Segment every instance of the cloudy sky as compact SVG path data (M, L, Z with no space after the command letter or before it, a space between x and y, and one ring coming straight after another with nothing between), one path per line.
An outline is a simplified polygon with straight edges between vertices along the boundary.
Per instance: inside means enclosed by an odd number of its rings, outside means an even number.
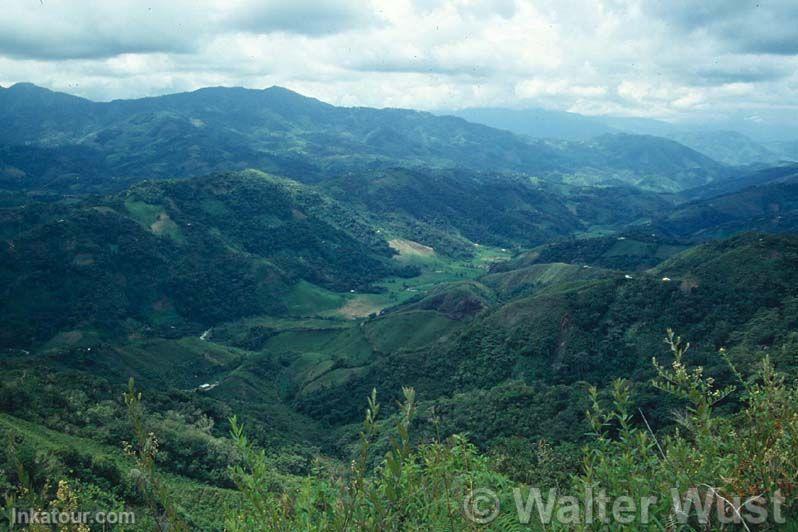
M798 2L792 0L171 0L4 0L0 24L0 86L25 81L99 100L154 95L216 85L263 87L278 84L335 104L446 109L481 106L544 107L590 114L636 115L676 120L713 120L731 117L757 122L798 118Z

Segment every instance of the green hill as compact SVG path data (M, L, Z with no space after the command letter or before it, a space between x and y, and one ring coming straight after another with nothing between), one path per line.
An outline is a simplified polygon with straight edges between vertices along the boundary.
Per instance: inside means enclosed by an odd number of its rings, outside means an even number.
M652 224L656 229L682 238L687 237L699 239L720 238L742 232L754 230L774 233L793 232L798 228L798 183L792 177L785 182L776 182L745 188L739 191L683 204Z
M0 145L61 149L78 146L89 150L77 183L69 169L46 168L48 172L59 172L52 180L44 176L45 169L26 163L23 153L0 160L6 174L27 176L24 181L14 180L9 185L30 190L92 191L96 174L106 173L109 190L119 181L196 176L214 172L254 168L311 183L351 172L366 173L399 165L412 168L467 168L480 171L521 173L554 181L581 184L632 184L652 190L675 191L725 178L727 168L673 141L648 136L608 135L582 142L532 140L458 118L408 110L336 107L276 86L263 90L218 87L159 97L99 103L51 91L24 83L0 90L0 118L7 127L0 136Z
M623 232L617 235L603 237L566 239L549 243L520 254L509 261L493 265L492 272L507 272L535 265L554 263L566 263L583 266L627 270L644 270L656 265L671 256L687 248L687 244L676 239L664 238L655 234L647 234L641 229Z
M3 211L2 286L3 345L21 347L49 338L64 328L109 328L117 331L144 326L160 330L197 330L210 324L254 314L285 312L284 296L299 279L336 291L369 290L374 282L391 275L412 275L417 270L390 259L394 253L383 239L350 210L300 184L257 173L217 175L190 181L168 181L141 184L119 195L51 204L34 204Z
M752 234L725 241L688 249L647 272L619 273L564 264L530 266L482 277L481 284L495 288L506 300L500 304L491 303L470 322L464 322L446 345L430 345L376 360L370 369L338 391L334 387L303 398L299 407L311 416L329 420L358 415L351 398L354 389L361 395L371 386L396 391L401 383L410 383L427 398L446 397L476 389L488 390L509 380L520 380L530 384L568 386L574 396L580 395L581 380L602 386L617 376L643 383L650 373L649 357L661 351L662 331L672 325L696 340L694 358L720 379L724 375L723 362L710 357L722 345L736 355L770 348L777 363L791 367L792 347L779 352L783 345L795 346L792 331L796 318L797 238ZM481 435L481 426L468 428Z

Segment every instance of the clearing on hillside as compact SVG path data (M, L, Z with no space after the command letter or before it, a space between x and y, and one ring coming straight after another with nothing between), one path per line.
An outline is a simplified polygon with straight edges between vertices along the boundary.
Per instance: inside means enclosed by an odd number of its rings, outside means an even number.
M387 242L390 247L399 252L400 256L405 257L416 256L427 257L434 256L435 252L433 248L414 241L403 239L393 239Z

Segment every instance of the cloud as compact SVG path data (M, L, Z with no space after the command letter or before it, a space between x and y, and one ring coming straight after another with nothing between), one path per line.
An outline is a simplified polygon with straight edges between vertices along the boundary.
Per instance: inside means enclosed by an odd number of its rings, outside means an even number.
M757 54L798 55L798 33L795 29L798 16L798 4L793 0L767 0L755 1L733 0L705 0L700 3L688 0L673 0L669 2L651 0L646 3L646 8L651 14L668 22L678 32L714 41L723 49L742 53Z
M675 120L714 120L729 116L760 116L766 125L798 108L798 41L791 22L798 18L798 5L792 0L739 0L673 1L643 0L383 0L174 0L168 2L67 0L20 0L6 3L0 25L0 85L24 80L99 100L160 94L214 85L259 87L282 85L335 104L446 109L481 106L538 106L594 114L638 115Z
M183 54L195 53L218 37L237 32L255 34L285 33L312 36L328 35L379 23L379 18L366 2L351 0L171 0L167 2L145 2L134 0L101 1L87 0L45 0L41 1L14 1L3 6L4 14L0 21L0 54L13 58L45 60L102 59L128 54L151 54L160 53Z
M277 32L311 36L329 35L353 29L366 27L379 24L380 20L368 2L352 0L247 0L236 5L229 15L226 21L231 29L258 34L267 34Z
M25 1L9 2L3 5L3 15L0 19L0 54L13 58L47 60L82 59L100 59L128 53L186 53L196 50L209 23L205 16L207 12L201 4L187 1L156 2L148 3L132 1L104 2L46 0L42 2Z

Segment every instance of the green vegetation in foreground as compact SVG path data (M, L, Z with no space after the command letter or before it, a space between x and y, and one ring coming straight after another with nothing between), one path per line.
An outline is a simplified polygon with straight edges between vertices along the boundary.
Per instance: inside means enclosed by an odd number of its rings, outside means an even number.
M798 464L798 383L775 371L767 357L746 377L726 358L737 385L719 386L699 368L684 362L689 345L668 331L671 363L655 363L653 386L672 397L682 410L680 431L653 433L643 410L633 411L630 383L617 379L607 395L591 387L591 406L587 415L593 431L582 449L578 472L566 476L544 441L536 450L536 463L526 486L497 471L497 461L483 454L462 435L442 436L439 417L433 413L434 434L427 441L418 441L415 432L418 409L413 388L403 389L403 400L395 414L385 418L375 390L371 394L353 460L349 466L320 460L308 476L280 474L280 455L257 448L235 416L230 421L230 441L238 457L228 470L234 489L211 489L166 475L160 469L163 456L141 396L131 383L124 399L132 429L132 440L125 444L126 457L94 443L48 431L6 415L0 416L0 428L10 443L6 451L6 463L17 464L4 477L6 516L12 508L38 508L62 511L136 510L136 528L115 527L119 530L136 530L156 526L177 530L398 530L416 529L559 530L656 530L676 526L683 530L723 529L736 516L765 530L780 528L776 518L793 524L798 510L795 475ZM101 471L137 480L127 491L103 493ZM622 495L636 501L657 497L645 507L627 507L620 513L602 505L603 496L612 503ZM683 500L693 496L705 505L674 507L671 489ZM547 498L524 510L531 487ZM720 403L729 401L738 405L732 412L721 413ZM29 459L35 445L45 462ZM553 490L577 498L550 499ZM69 465L82 464L80 479ZM772 508L777 497L780 505L777 514ZM379 443L387 435L387 449Z

